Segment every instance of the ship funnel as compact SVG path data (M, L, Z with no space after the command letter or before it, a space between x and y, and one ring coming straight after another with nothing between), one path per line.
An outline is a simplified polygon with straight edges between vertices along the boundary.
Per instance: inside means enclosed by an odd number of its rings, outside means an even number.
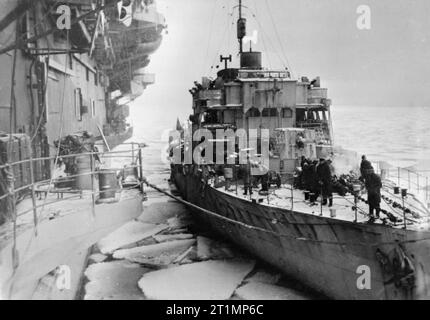
M260 52L251 51L247 52L242 52L240 55L240 67L243 69L262 69L262 53Z

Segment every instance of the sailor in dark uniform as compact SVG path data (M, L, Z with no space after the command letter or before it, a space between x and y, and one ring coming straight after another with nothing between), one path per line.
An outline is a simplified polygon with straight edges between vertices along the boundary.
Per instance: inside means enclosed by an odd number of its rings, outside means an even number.
M323 201L323 205L327 205L327 201L330 208L333 204L332 185L332 176L331 172L330 165L325 159L320 159L320 162L317 167L317 173L318 181L321 187Z
M376 218L379 218L380 211L381 193L380 191L382 187L382 182L380 177L373 171L369 171L371 172L366 175L365 185L367 190L368 196L369 211L369 215L373 218L374 218L374 212L376 209Z
M360 167L361 178L365 181L367 175L374 170L372 165L370 161L368 160L367 159L365 155L363 155Z
M313 204L318 197L320 193L320 187L318 183L318 179L317 170L318 161L314 160L309 166L308 170L309 186L309 190L311 193L311 203Z
M244 187L244 195L247 195L249 189L249 194L252 195L251 175L251 164L249 156L247 156L247 160L246 164L242 165L243 171L244 177L243 175Z

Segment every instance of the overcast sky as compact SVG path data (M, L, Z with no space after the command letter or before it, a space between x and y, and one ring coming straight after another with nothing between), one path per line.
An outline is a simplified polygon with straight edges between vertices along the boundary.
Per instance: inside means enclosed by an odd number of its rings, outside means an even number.
M321 76L323 86L327 86L334 105L401 106L430 106L430 0L243 0L248 9L243 9L248 22L248 33L258 30L258 44L252 48L264 52L263 62L266 67L279 68L289 66L295 77L305 75L309 77ZM238 0L158 0L159 11L165 15L168 25L168 32L159 50L152 56L148 71L156 73L156 84L148 88L138 102L140 108L174 119L178 115L183 117L191 112L191 97L188 91L192 86L194 80L200 80L203 75L214 75L220 54L231 54L236 58L238 50L235 29L237 10L232 11ZM365 4L371 8L371 30L358 30L356 23L359 16L356 11L358 6Z

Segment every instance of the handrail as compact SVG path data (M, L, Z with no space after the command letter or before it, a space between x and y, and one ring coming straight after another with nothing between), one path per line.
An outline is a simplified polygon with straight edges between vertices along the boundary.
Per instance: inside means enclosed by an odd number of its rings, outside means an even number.
M415 190L419 193L420 192L425 191L425 199L429 201L429 181L430 177L423 175L416 171L412 170L408 168L394 167L383 169L380 168L380 162L378 162L378 168L380 173L382 173L382 170L385 170L387 174L387 178L394 181L396 180L398 186L407 184L408 189ZM405 177L404 175L408 175Z
M121 146L130 146L132 147L125 150L90 152L85 152L74 154L59 156L64 159L90 156L90 161L92 162L95 155L105 159L112 158L117 158L132 159L131 163L127 165L127 168L139 168L138 173L141 179L143 178L143 171L141 158L143 149L146 145L134 142L129 142L118 145ZM0 201L11 198L14 203L14 207L16 207L16 195L21 192L27 189L34 189L43 184L55 182L62 179L60 178L71 178L69 179L85 176L95 177L100 172L100 168L96 168L92 165L87 172L60 177L55 180L47 179L39 181L32 181L32 183L21 186L18 188L14 188L14 183L11 183L10 190L6 193L0 196ZM38 162L49 160L55 160L57 156L52 156L48 157L31 158L13 162L9 162L0 166L0 170L7 168L12 168L17 165L28 163L32 166ZM32 208L23 212L14 212L14 217L22 216L24 214L41 207L42 206L33 206ZM58 200L48 203L44 203L43 206L52 204L61 201L65 201L62 199L56 199ZM121 170L124 168L106 168L113 170ZM92 196L97 193L93 185ZM9 173L13 176L14 174L13 170ZM99 194L105 191L98 191ZM50 190L45 191L49 192Z
M65 159L78 157L81 156L89 156L109 154L113 154L130 153L136 152L136 150L127 150L123 151L107 151L99 152L101 151L94 152L96 151L80 153L79 154L63 155L59 156L59 158ZM0 169L9 168L16 165L32 162L39 161L54 160L58 157L54 156L49 156L51 157L42 157L30 159L27 159L14 162L11 163L9 162L3 165L0 165ZM137 150L142 149L144 148L140 147Z

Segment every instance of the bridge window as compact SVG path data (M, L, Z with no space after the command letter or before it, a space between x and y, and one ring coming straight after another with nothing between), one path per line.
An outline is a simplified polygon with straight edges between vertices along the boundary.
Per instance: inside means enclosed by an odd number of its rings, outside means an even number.
M250 117L260 117L260 111L256 108L254 107L252 108L247 111L247 116Z
M278 112L276 108L265 108L264 110L263 108L262 116L265 117L278 117Z
M282 111L282 118L292 118L293 116L293 110L289 108L283 108Z

